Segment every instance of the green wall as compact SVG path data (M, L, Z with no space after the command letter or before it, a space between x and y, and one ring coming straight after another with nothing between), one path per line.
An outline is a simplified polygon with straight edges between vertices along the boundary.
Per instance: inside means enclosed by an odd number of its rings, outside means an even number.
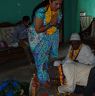
M31 16L32 12L34 8L38 3L42 1L43 0L1 0L0 3L0 23L3 22L9 21L10 22L14 23L20 20L21 20L22 16L27 15ZM78 1L80 0L64 0L64 25L63 23L64 29L64 41L68 40L72 32L79 32L79 10Z
M71 33L78 32L79 32L80 28L79 30L80 26L80 22L79 18L80 20L79 15L79 11L78 0L64 0L64 40L67 41L68 41L71 34Z
M85 11L88 16L94 16L95 18L95 0L64 0L64 40L67 41L68 41L71 34L71 33L75 32L79 32L80 30L80 13L79 15L80 11Z
M95 18L95 0L79 0L80 11L85 11L88 16L94 16Z
M21 20L22 16L27 15L31 16L33 9L38 3L42 1L43 0L0 0L0 23L3 22L9 21L10 22L14 23L18 21L19 20Z

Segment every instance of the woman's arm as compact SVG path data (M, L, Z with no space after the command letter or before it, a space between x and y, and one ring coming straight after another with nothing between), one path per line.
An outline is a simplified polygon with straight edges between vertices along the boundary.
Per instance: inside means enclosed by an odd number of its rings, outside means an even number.
M49 23L46 25L43 24L43 20L39 18L35 18L35 22L34 20L35 24L35 28L36 32L40 33L43 32L44 32L48 29L53 26L51 23Z
M44 20L43 22L43 19L39 18L36 17L34 21L36 33L37 31L39 33L44 32L48 29L53 26L57 26L57 15L53 15L51 18L51 21L46 25L43 24Z

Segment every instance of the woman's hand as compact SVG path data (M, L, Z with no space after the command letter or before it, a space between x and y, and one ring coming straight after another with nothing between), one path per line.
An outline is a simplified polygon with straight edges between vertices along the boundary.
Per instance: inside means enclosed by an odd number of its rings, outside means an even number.
M43 20L38 18L35 18L34 22L35 20L35 28L36 32L41 33L42 32L46 32L46 30L53 26L57 26L57 21L58 13L56 13L52 15L51 20L47 25L44 25Z

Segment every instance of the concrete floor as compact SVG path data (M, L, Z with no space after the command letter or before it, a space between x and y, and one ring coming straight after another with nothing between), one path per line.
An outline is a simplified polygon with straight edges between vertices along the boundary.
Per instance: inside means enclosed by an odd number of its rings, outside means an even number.
M34 72L35 72L35 68L34 70L35 65L33 64L27 64L27 62L22 61L26 64L21 65L15 64L13 67L13 64L7 65L6 63L3 67L3 70L1 65L0 69L2 69L2 71L0 71L0 82L3 82L1 81L12 79L17 80L21 82L30 82ZM59 58L62 57L66 56L67 51L67 47L65 48L63 48L63 47L59 49ZM57 95L52 95L55 96Z
M19 81L23 81L30 82L32 75L34 70L32 65L24 65L26 66L21 66L17 68L14 68L10 70L4 71L0 73L0 81L6 80L9 79L14 79Z
M26 81L29 82L31 78L34 71L34 66L36 65L32 64L30 64L26 61L28 60L23 60L22 63L21 61L19 62L9 63L7 61L7 64L2 64L0 67L0 81L1 81L8 79L12 79L10 78L20 80L22 81ZM68 47L61 47L59 50L59 58L62 57L66 56L67 50ZM20 62L21 62L21 65L20 63Z

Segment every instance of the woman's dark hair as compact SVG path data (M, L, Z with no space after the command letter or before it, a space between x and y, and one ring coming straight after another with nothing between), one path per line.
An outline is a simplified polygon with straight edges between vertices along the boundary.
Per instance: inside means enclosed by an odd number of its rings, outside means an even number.
M32 20L31 22L33 23L34 15L35 17L35 12L40 8L47 6L49 4L49 0L46 0L42 1L38 6L37 5L33 11L32 15L31 19L32 17L31 21Z

